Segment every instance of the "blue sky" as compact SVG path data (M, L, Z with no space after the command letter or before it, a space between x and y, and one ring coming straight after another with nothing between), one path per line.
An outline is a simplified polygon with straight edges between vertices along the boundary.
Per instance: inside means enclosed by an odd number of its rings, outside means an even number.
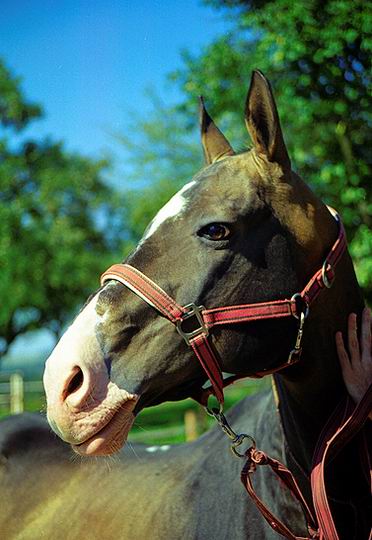
M68 149L96 157L111 153L119 164L125 163L125 152L114 140L112 133L124 128L129 111L142 112L149 106L144 91L150 86L156 89L164 99L174 101L179 97L177 89L165 81L167 73L181 66L180 49L186 48L196 53L216 37L228 31L229 23L221 13L205 6L198 0L0 0L0 56L14 73L22 78L22 87L28 99L41 103L45 111L45 118L32 124L24 134L38 138L49 136L64 141ZM29 354L51 346L52 342L43 335L22 337L15 343L12 353L17 356L25 351Z
M143 91L150 86L154 87L168 100L177 100L178 92L174 86L165 84L166 74L181 65L179 50L186 48L196 52L218 35L226 32L229 25L221 13L201 4L200 0L95 0L2 0L0 23L0 55L14 72L23 78L22 85L28 97L42 104L45 109L45 119L34 124L27 132L35 136L51 135L55 138L64 139L68 148L97 157L108 150L120 151L109 134L124 127L129 110L144 111L148 105Z

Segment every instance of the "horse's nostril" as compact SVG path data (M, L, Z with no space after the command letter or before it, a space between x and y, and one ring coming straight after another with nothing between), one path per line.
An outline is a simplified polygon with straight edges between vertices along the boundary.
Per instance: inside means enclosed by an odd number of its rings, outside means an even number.
M84 378L82 370L78 367L76 367L76 371L72 378L70 380L65 392L65 398L75 392L82 386Z

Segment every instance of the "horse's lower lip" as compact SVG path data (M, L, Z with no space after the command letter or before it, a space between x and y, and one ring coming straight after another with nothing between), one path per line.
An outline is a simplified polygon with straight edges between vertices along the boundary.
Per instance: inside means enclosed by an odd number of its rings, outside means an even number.
M132 411L125 408L126 407L122 407L117 411L116 411L109 421L105 424L86 440L80 443L71 445L74 451L80 455L88 456L109 455L119 450L124 443L127 435L132 425L134 418ZM129 405L127 401L125 405Z

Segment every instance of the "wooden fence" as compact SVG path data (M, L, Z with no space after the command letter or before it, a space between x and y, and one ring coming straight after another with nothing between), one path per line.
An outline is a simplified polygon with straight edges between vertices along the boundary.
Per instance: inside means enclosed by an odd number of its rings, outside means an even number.
M17 372L5 373L0 373L0 416L9 414L16 414L21 413L26 409L30 394L43 394L44 392L42 381L32 381L24 380L22 372ZM153 429L131 434L130 440L147 443L151 443L155 439L171 438L175 437L190 441L197 438L200 428L197 414L192 410L187 410L184 414L184 422L177 425L173 425L158 429Z
M203 433L212 422L202 409L180 403L167 403L147 410L146 416L139 415L130 433L129 440L149 444L188 441L193 440ZM0 417L20 413L25 410L32 411L45 411L45 398L42 380L29 381L24 379L22 372L0 373ZM249 394L268 385L270 381L264 382L255 380L242 382L232 386L226 397L228 406ZM164 422L159 422L165 410L168 419ZM168 415L171 409L173 414Z
M10 414L17 414L23 412L25 408L25 395L31 393L43 394L44 391L42 381L25 381L21 372L13 372L11 373L0 373L0 406L2 410L6 410L10 412Z

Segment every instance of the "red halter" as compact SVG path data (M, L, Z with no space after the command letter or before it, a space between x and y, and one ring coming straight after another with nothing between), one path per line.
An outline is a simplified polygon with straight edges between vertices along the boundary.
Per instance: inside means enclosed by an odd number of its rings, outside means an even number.
M299 319L299 327L295 346L286 362L275 369L262 371L251 376L259 377L281 370L298 361L300 357L304 321L309 312L309 308L323 288L331 288L335 275L335 267L346 250L346 239L343 226L337 213L330 209L339 226L339 234L322 266L313 276L302 291L293 295L291 299L287 299L253 304L231 306L209 309L191 304L180 306L155 283L137 269L125 264L117 264L110 267L101 277L101 285L112 279L122 283L173 323L180 334L192 348L211 382L212 387L206 390L200 389L199 393L193 397L206 406L209 395L213 393L220 402L220 411L213 408L210 412L217 420L226 434L233 439L232 448L236 455L247 459L241 474L241 479L246 489L263 516L273 529L289 540L297 540L324 539L335 540L339 539L327 498L324 476L324 469L327 456L336 444L341 448L360 430L369 413L372 400L372 385L350 417L345 416L345 412L339 408L328 422L319 440L315 455L311 479L316 518L312 514L301 492L293 475L286 467L263 452L256 449L254 440L246 434L237 435L227 423L222 411L224 397L223 388L241 377L231 376L224 380L215 354L208 341L209 331L215 326L264 319L293 316ZM269 465L277 476L281 479L300 503L305 513L309 534L306 538L297 536L288 529L285 524L272 514L270 510L257 495L253 486L251 477L258 465ZM246 438L252 441L252 446L241 455L235 448ZM197 323L193 330L188 331L184 328L185 322L191 319Z
M304 321L309 312L309 308L322 289L331 287L335 276L334 268L340 259L346 248L346 239L344 229L338 214L332 208L331 211L339 225L339 234L322 266L313 276L302 291L293 295L291 299L286 299L253 304L238 305L209 309L192 303L182 307L154 282L135 268L126 264L115 264L103 273L101 277L101 285L110 280L118 281L127 287L174 324L179 333L193 350L212 384L211 388L206 390L200 389L199 393L193 397L205 406L209 396L213 392L222 407L224 400L223 388L242 377L232 376L224 380L218 360L208 340L209 331L215 326L291 316L296 317L300 322L295 347L290 353L287 361L275 369L258 372L251 377L261 377L283 369L297 362L300 357ZM189 321L194 329L186 332L185 321Z

